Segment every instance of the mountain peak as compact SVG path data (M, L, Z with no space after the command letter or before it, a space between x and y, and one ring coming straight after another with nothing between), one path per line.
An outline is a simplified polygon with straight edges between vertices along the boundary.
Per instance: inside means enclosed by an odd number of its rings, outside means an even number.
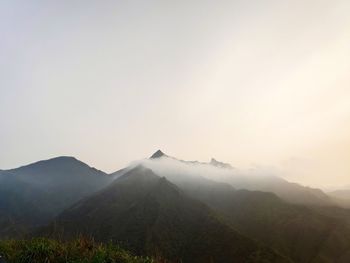
M161 151L162 150L157 150L150 158L150 159L154 159L163 157L164 156L168 156Z
M222 168L226 168L230 169L233 167L230 164L221 162L216 160L215 158L212 158L210 162L211 165Z

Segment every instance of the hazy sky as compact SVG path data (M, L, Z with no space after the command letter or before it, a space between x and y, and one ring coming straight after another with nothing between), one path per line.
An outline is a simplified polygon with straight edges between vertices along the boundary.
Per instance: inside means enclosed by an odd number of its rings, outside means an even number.
M113 171L136 159L146 157L159 148L172 155L185 159L206 161L213 156L239 167L256 165L278 169L290 180L318 186L350 184L350 1L322 0L240 0L131 1L79 1L1 0L0 8L0 170L59 155L71 155L108 172Z

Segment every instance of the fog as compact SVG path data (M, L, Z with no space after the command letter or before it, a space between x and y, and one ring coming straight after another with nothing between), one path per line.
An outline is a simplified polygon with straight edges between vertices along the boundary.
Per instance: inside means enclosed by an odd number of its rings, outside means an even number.
M209 163L189 162L184 161L180 161L174 158L164 157L163 158L151 159L145 159L138 161L132 163L132 167L140 164L150 169L160 176L164 176L173 179L174 177L178 180L181 180L182 176L187 181L189 177L195 179L198 177L202 177L218 181L225 181L229 177L235 174L235 172L239 172L236 170L228 169L216 167Z
M229 184L238 189L261 189L260 182L270 182L270 180L276 180L279 182L278 171L262 167L254 167L250 169L240 169L233 167L223 167L219 165L229 165L218 162L216 165L211 162L185 161L181 160L166 155L160 158L150 159L144 159L132 162L131 164L118 175L120 176L139 165L141 165L153 171L157 176L165 177L176 184L191 183L195 185L201 182L204 178L211 181L222 183Z

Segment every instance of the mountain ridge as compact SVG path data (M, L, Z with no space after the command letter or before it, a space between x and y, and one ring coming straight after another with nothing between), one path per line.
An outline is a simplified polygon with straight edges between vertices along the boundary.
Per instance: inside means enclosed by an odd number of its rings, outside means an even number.
M0 232L0 237L22 236L33 228L46 223L70 205L96 191L108 184L111 179L108 175L96 169L89 166L73 157L58 157L33 163L9 170L4 170L0 172L0 212L2 220Z
M103 241L111 240L124 246L137 254L160 255L170 260L185 262L261 262L260 259L268 259L272 262L292 262L272 250L245 237L218 220L209 208L204 204L188 197L176 186L163 177L158 176L150 169L139 165L129 171L106 188L87 199L83 200L60 215L52 225L42 230L49 235L56 235L67 238L73 238L77 235L92 235L96 240Z
M297 204L310 205L320 205L325 206L338 205L329 196L320 189L304 186L298 183L290 182L283 178L272 174L256 174L256 171L252 172L241 171L235 168L231 164L220 162L213 158L209 162L189 161L181 160L166 154L160 150L152 154L158 157L149 159L160 162L163 160L167 160L187 165L192 165L188 168L195 168L195 165L202 166L202 171L206 167L214 167L220 169L216 171L211 170L211 174L207 176L209 179L230 184L237 189L245 189L253 191L262 191L274 193L285 201ZM221 173L221 176L215 177L216 173Z

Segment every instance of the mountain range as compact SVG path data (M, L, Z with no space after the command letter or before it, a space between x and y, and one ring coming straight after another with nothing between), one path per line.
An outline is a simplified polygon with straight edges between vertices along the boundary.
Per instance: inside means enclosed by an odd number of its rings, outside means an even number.
M333 197L317 189L310 188L284 180L274 175L251 173L239 170L230 165L213 159L209 163L180 160L165 154L159 150L147 159L136 161L112 174L107 174L89 166L72 157L60 157L9 170L0 170L0 238L19 238L25 236L45 236L62 239L73 239L81 235L91 237L101 242L112 242L128 249L137 254L164 258L172 262L288 262L313 263L350 262L350 211L340 206Z
M159 177L149 169L138 165L119 178L104 190L81 202L72 207L59 216L56 221L43 232L52 236L68 238L73 238L80 235L91 236L100 241L117 240L121 245L138 254L157 255L175 262L259 262L258 259L267 259L271 262L290 262L288 260L271 249L263 246L242 235L218 219L216 215L204 204L187 196L176 186L163 177Z

